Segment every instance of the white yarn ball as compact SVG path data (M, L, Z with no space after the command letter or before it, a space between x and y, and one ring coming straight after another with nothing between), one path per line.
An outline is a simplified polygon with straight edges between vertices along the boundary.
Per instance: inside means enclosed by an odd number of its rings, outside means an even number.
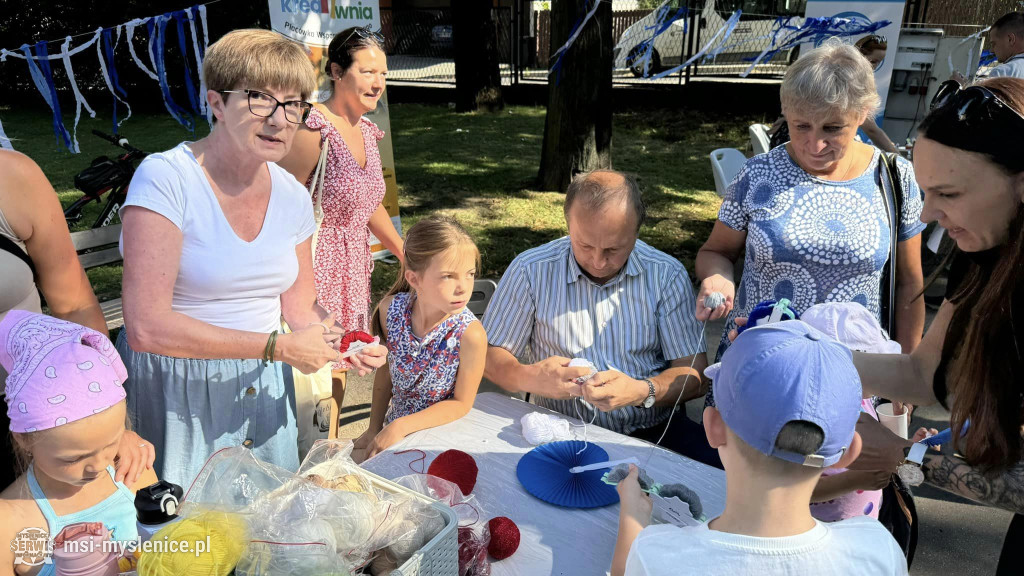
M725 299L724 295L718 292L714 292L707 295L704 300L704 304L705 308L711 309L715 309L724 304L726 299Z
M554 415L532 412L521 417L521 425L524 437L530 444L535 445L556 441L572 439L572 430L569 422Z

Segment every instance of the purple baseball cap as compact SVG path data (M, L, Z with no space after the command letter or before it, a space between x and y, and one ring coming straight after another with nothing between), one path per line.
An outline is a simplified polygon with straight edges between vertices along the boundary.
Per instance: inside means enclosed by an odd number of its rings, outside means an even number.
M861 381L853 364L851 350L801 321L789 321L753 327L740 334L723 356L721 363L708 367L704 374L713 380L716 406L729 428L742 440L764 454L808 466L825 468L837 463L851 444L860 412L862 393ZM785 452L775 448L776 439L783 426L792 421L807 421L820 427L824 433L824 442L816 452L808 455Z

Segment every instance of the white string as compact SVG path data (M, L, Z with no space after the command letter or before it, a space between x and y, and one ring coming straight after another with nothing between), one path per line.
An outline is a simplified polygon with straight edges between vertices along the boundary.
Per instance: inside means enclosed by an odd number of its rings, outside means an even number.
M206 89L204 77L202 73L202 57L199 50L197 30L192 12L189 8L185 10L189 23L190 30L192 35L192 40L198 76L200 81L199 92L199 101L200 113L205 116L207 103L206 100Z
M584 441L584 445L580 450L576 452L577 455L585 451L588 446L588 423L584 418L580 411L579 403L574 401L573 403L577 416L582 422ZM594 408L592 417L589 424L593 424L596 419L597 414L597 410ZM576 397L575 400L583 401L582 397ZM578 427L581 425L572 425Z
M684 394L686 386L691 375L695 361L698 355L695 354L681 388L662 433L658 440L650 449L644 464L643 468L645 468L654 452L655 446L658 446L665 437L680 401ZM713 310L722 305L725 301L725 296L715 291L704 298L704 307ZM702 323L700 333L705 345L705 350L707 347L706 337L705 333L706 325L710 318L710 313L709 318Z
M561 47L551 55L551 59L556 59L564 52L570 48L585 27L588 22L596 12L601 3L601 0L596 0L591 8L581 23L563 46ZM553 69L549 71L549 75L555 71Z

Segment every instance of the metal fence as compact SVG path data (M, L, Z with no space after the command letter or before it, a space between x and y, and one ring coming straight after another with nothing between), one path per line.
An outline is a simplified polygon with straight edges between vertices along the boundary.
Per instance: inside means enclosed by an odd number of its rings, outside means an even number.
M921 23L934 26L968 26L973 27L990 25L1003 15L1012 11L1024 11L1024 3L1020 0L989 0L982 2L962 0L926 0L923 5Z
M452 24L452 12L450 8L432 9L411 9L381 8L381 28L386 39L385 48L388 55L389 80L434 83L451 83L455 82L454 40ZM495 28L503 84L509 84L514 80L513 67L513 8L504 7L492 9L492 18Z
M677 67L699 52L723 28L734 9L756 7L771 8L776 3L753 0L725 0L717 3L730 11L703 12L704 0L679 0L673 6L685 5L687 9L672 8L670 18L662 18L663 30L654 41L649 64L645 69L633 53L643 41L651 38L658 23L658 14L650 10L614 11L612 18L612 39L616 44L616 69L612 76L616 84L676 84L695 76L736 77L748 70L753 59L767 46L777 18L783 14L744 12L723 49L709 59L701 58L691 65L658 79L650 77ZM455 79L454 48L450 9L384 9L380 13L389 60L389 77L393 80L433 83L453 83ZM550 44L550 10L532 11L532 22L520 3L513 7L493 8L492 14L497 40L503 84L547 81L553 48ZM753 76L782 77L797 51L784 51L750 71ZM792 11L803 12L803 2L794 1Z

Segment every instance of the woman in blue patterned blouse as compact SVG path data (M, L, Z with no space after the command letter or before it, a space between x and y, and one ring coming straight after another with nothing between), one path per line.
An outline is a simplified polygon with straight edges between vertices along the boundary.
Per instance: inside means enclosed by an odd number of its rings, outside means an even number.
M781 106L790 130L791 141L750 159L727 189L714 229L696 257L696 274L700 282L696 313L699 321L727 316L728 322L717 355L719 359L729 344L725 334L760 301L787 298L798 313L821 302L859 302L876 315L884 327L888 323L881 314L882 277L890 256L890 224L881 177L885 175L882 154L877 148L854 140L858 128L880 105L870 63L853 47L832 41L800 58L788 71L781 87ZM923 286L920 253L922 199L909 161L897 157L896 171L902 193L898 218L895 287L894 337L908 354L920 343L924 325L924 302L918 295ZM726 295L726 303L713 310L702 307L704 296L715 291ZM745 248L744 272L737 292L733 273L734 263ZM707 404L714 405L710 392Z

